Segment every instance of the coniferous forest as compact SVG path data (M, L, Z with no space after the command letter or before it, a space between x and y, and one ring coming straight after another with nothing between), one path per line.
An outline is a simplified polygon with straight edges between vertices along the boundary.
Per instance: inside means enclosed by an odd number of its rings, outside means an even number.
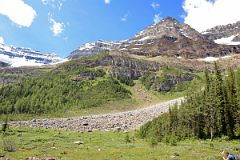
M130 97L130 92L124 88L122 84L117 80L107 75L103 69L98 69L81 66L81 62L76 61L72 61L60 66L60 67L45 74L36 78L29 79L20 83L7 85L3 87L0 87L0 115L9 114L38 114L58 112L64 112L71 109L81 109L99 106L110 101L118 100L128 98ZM79 77L84 74L83 78Z
M215 63L214 67L214 71L205 70L205 83L203 88L189 92L184 102L179 106L175 105L175 107L169 109L169 113L164 114L143 126L141 128L139 133L142 138L144 138L156 141L162 141L167 142L183 140L189 138L211 139L218 137L226 137L229 139L239 138L240 134L240 91L240 83L239 79L240 75L240 71L234 71L231 67L223 73L217 64Z

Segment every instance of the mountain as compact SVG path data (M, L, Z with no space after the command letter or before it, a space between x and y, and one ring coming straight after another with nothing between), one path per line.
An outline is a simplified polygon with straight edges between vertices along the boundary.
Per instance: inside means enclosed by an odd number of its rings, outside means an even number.
M207 30L203 32L203 34L206 38L216 41L214 42L220 44L233 45L240 45L240 21L237 22L232 24L224 25L217 26Z
M72 52L68 58L72 59L76 59L80 57L90 55L94 55L100 53L102 53L106 51L109 51L120 48L124 41L110 41L98 40L98 41L91 43L87 43L83 45L82 44L79 48Z
M215 43L213 40L208 38L206 34L202 34L198 32L186 24L183 24L171 17L167 17L159 22L159 23L151 25L144 30L140 32L133 37L127 40L121 41L105 41L101 40L93 43L87 44L81 46L70 54L69 59L75 59L85 55L97 54L106 51L113 51L117 53L138 55L155 57L158 56L181 57L193 59L199 58L214 57L224 56L229 54L236 53L240 53L240 46L229 46Z
M31 49L27 48L18 47L5 45L6 44L0 44L0 67L11 66L11 67L28 66L39 66L49 64L57 63L61 61L63 60L55 54L44 54L39 51L35 51Z

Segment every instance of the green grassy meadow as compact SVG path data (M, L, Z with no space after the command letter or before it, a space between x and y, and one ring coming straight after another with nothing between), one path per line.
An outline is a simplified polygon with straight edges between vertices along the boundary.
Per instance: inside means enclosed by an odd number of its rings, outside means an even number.
M224 149L228 150L232 153L240 155L240 145L239 141L228 141L220 139L216 139L211 144L209 140L188 140L177 143L175 146L164 144L165 143L153 144L137 137L137 131L132 131L128 133L120 132L101 132L83 133L49 129L15 128L10 127L5 136L1 135L0 146L0 157L7 157L13 160L18 160L25 159L28 157L35 157L42 158L51 157L62 160L164 160L168 159L185 160L222 160L220 152ZM16 150L13 152L4 151L4 147L11 145ZM82 141L84 144L73 144L77 141Z

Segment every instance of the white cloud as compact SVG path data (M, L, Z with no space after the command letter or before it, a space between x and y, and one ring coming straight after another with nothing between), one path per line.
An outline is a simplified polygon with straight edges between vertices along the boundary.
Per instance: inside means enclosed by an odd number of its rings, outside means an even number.
M4 44L4 38L0 36L0 44Z
M240 21L240 11L239 13L240 0L189 0L185 0L183 4L183 9L185 10L186 14L184 17L184 21L200 32L213 27L217 25L224 25L238 21Z
M41 0L41 1L44 5L48 5L52 7L53 8L58 8L60 11L62 8L63 4L65 0Z
M125 20L126 22L128 18L128 14L125 14L124 16L119 19L124 22Z
M110 4L111 0L104 0L105 5L106 4Z
M30 27L33 21L36 16L37 15L35 10L29 5L23 2L25 1L21 0L0 0L0 14L7 16L11 21L19 25L20 26L26 27Z
M155 2L151 2L153 3L151 5L154 10L157 10L160 6L160 4Z
M162 18L161 19L160 14L155 14L153 19L154 23L158 23Z
M49 15L50 29L53 33L54 36L58 36L63 32L65 28L65 24L61 22L58 22L54 19L53 19L51 15Z

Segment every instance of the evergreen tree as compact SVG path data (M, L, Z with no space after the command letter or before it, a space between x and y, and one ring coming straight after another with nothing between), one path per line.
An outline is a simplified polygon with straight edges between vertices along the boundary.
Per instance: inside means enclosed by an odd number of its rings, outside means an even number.
M214 69L215 75L214 83L216 96L215 101L216 99L215 105L216 103L216 108L218 112L216 116L217 116L218 122L217 126L219 126L218 130L220 131L219 134L223 134L226 135L227 133L227 126L225 118L225 107L226 107L225 103L226 101L224 95L225 97L225 94L222 76L221 71L217 63L215 61L214 65Z

